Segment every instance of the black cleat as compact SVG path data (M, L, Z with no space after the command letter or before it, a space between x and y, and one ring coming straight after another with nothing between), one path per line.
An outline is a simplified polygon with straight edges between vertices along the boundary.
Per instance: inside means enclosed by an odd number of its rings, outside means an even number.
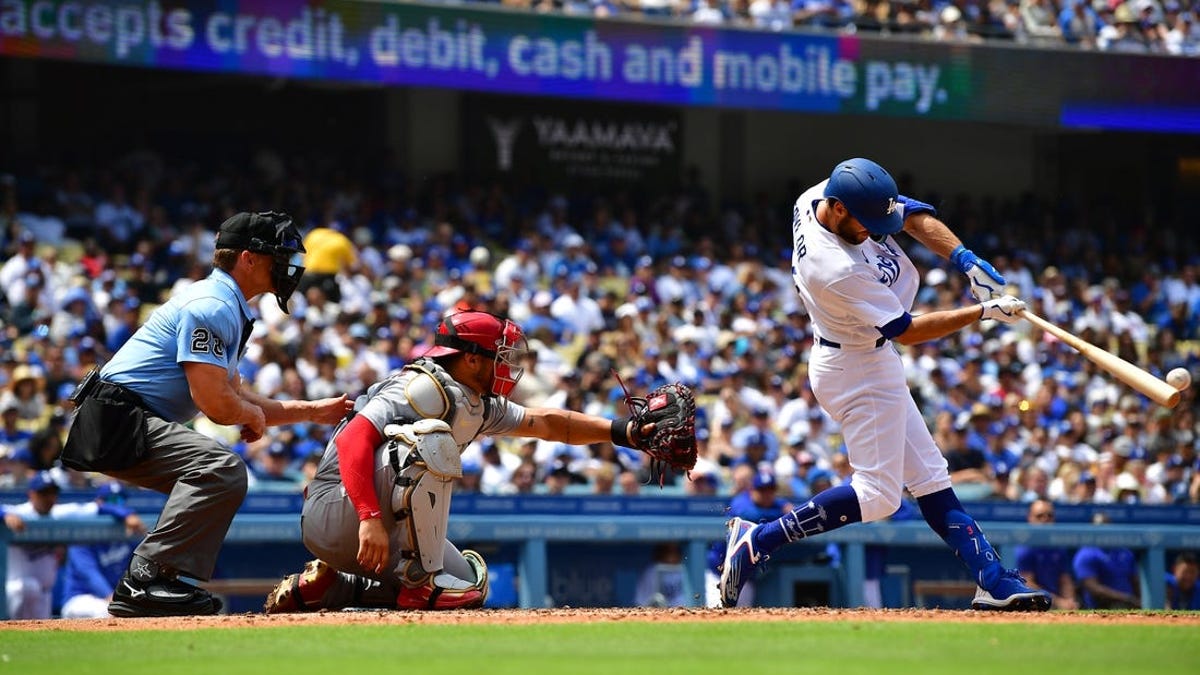
M121 617L148 617L210 615L218 613L224 604L207 591L162 573L158 565L140 556L135 555L130 568L118 583L108 608L110 615Z

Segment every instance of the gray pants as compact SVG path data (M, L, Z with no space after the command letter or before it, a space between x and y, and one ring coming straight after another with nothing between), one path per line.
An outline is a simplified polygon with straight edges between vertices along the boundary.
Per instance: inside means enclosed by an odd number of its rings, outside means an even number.
M303 508L302 533L305 546L317 557L343 574L325 596L324 608L336 608L350 606L393 606L401 587L400 569L404 561L402 555L407 549L407 524L397 524L389 508L382 509L382 521L390 537L389 568L380 573L365 569L357 562L359 517L342 484L337 481L315 480L309 486ZM444 571L460 579L474 582L476 574L457 548L448 539L444 545ZM354 576L374 580L379 584L358 584L359 597L355 598ZM377 480L377 489L387 488L390 496L390 485L385 481ZM391 477L389 472L381 472L378 478Z
M169 495L155 527L133 552L180 574L202 580L210 580L218 555L234 516L245 498L248 482L247 469L242 459L231 450L216 441L182 425L148 414L146 418L147 457L132 468L107 473L112 477Z

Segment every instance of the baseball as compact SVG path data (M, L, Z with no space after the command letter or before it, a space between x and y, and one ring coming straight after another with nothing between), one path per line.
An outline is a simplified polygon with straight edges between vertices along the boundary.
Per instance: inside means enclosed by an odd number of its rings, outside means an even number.
M1178 390L1182 391L1188 388L1191 384L1191 375L1187 369L1180 367L1169 371L1166 376L1166 382Z

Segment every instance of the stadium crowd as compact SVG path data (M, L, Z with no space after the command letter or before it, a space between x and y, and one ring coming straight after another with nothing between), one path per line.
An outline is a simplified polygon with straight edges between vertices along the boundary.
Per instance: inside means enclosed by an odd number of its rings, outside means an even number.
M653 198L618 189L600 195L551 193L535 187L463 182L450 175L412 185L392 170L353 170L261 149L243 166L202 167L141 149L108 167L46 165L0 178L0 488L21 490L38 471L49 470L64 488L93 489L92 476L66 470L56 462L71 415L61 405L81 376L111 355L170 292L209 273L216 225L237 210L285 209L306 233L308 271L285 322L273 298L265 295L241 374L263 394L275 397L353 396L430 347L432 329L444 314L467 306L509 315L523 325L534 348L514 397L524 404L565 407L611 417L625 412L616 370L634 394L674 380L698 389L700 461L690 478L666 474L662 491L638 453L606 444L581 447L533 440L507 445L486 440L469 447L459 490L488 493L740 494L764 470L775 476L782 496L796 501L849 474L838 430L816 405L804 374L813 335L789 273L791 191L716 208L696 180ZM965 499L1154 504L1200 502L1200 438L1194 386L1174 411L1156 407L1032 325L984 322L945 339L904 350L912 389L950 464L956 488ZM937 205L971 248L990 259L1037 313L1161 375L1180 365L1200 379L1200 250L1179 231L1121 222L1095 205L941 195L920 191L901 177L901 190ZM280 428L247 445L233 429L198 419L195 427L225 441L247 460L254 489L299 490L311 474L331 429L300 424ZM910 249L925 279L914 312L966 302L963 276L919 246Z
M759 0L500 0L500 4L517 9L600 17L636 17L711 25L746 27L777 31L801 29L903 35L941 41L1004 41L1030 46L1093 49L1140 53L1164 53L1193 56L1200 54L1200 29L1195 26L1196 8L1192 0ZM490 4L494 0L476 0Z

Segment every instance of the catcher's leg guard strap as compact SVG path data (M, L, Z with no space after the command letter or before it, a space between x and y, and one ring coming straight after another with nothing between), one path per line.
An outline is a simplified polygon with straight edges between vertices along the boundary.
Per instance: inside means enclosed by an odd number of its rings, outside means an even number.
M398 570L402 579L407 583L416 584L424 582L428 575L442 570L453 481L439 477L425 467L423 463L417 463L404 469L393 490L393 508L396 514L398 526L407 528L408 550L413 552L412 558L401 563Z

